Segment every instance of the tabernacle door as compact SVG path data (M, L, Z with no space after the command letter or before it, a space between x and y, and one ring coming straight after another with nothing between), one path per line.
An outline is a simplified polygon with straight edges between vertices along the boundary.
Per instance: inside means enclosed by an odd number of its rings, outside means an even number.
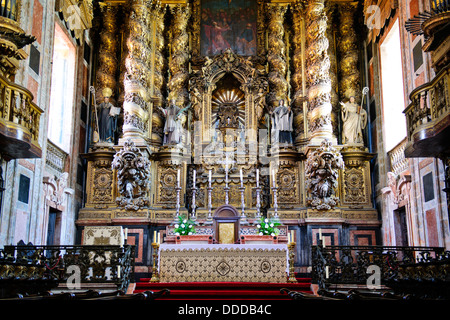
M238 211L232 206L228 205L222 205L215 211L213 219L214 221L215 238L218 243L223 244L233 244L238 242L239 238L239 219L240 219Z

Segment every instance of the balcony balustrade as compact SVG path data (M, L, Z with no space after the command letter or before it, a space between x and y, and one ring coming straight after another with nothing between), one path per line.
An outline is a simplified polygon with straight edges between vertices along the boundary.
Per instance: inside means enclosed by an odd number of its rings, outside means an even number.
M450 150L450 145L448 142L450 137L450 66L449 64L437 74L433 80L417 88L411 92L410 97L411 102L404 111L407 123L407 134L408 142L405 151L405 157L439 157L443 154L448 154Z

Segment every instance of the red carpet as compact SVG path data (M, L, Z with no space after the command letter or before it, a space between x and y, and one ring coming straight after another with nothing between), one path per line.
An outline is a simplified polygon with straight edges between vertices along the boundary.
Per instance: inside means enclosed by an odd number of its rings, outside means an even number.
M163 295L159 300L247 300L291 300L286 294L279 293L281 288L287 288L291 290L309 293L312 293L310 287L311 278L297 278L298 283L265 283L243 282L202 282L154 283L150 283L148 278L142 278L140 282L137 282L133 293L143 292L148 290L156 292L166 288L170 290L170 294Z

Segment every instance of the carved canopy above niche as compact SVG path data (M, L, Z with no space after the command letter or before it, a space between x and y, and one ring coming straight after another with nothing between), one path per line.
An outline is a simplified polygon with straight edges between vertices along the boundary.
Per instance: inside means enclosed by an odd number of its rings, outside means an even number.
M240 85L239 89L245 94L245 128L250 129L257 130L257 116L255 110L255 99L260 91L266 92L268 88L268 82L265 73L255 68L250 58L246 58L235 53L231 49L227 49L223 53L212 58L206 57L206 62L200 70L194 72L190 80L190 84L191 96L198 96L198 106L194 106L194 109L199 110L195 116L202 122L202 128L212 128L212 103L211 98L214 91L217 87L218 82L226 75L232 75ZM209 142L211 138L209 129L202 131L203 141ZM251 139L256 137L248 137Z

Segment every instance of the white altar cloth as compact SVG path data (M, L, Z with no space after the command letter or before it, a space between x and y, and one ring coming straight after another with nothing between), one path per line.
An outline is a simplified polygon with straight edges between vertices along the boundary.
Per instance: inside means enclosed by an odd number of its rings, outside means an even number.
M286 244L169 244L161 244L159 250L159 273L161 282L206 282L210 281L227 282L273 282L282 283L286 282L288 270L288 249Z

